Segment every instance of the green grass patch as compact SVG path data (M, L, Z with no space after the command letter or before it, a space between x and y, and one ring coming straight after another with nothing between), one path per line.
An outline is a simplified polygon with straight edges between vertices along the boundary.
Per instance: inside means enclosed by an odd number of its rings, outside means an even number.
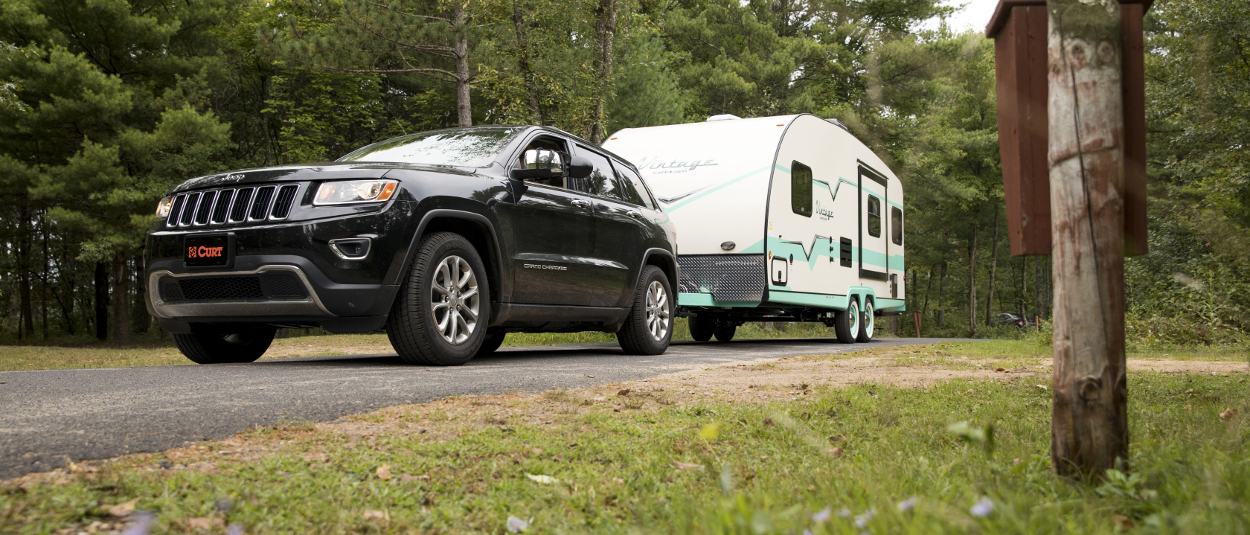
M181 467L190 460L161 454L106 464L99 473L70 475L66 481L0 489L0 532L44 533L110 519L107 508L138 498L137 508L156 514L156 532L190 532L189 518L240 524L247 533L503 533L509 515L532 522L528 533L871 533L1109 533L1132 532L1243 533L1250 529L1250 428L1245 421L1250 405L1242 374L1221 377L1136 374L1130 378L1131 475L1106 484L1083 484L1052 476L1048 451L1050 395L1027 380L946 382L921 390L869 384L837 389L820 388L802 400L764 405L724 402L657 402L674 393L653 391L603 398L577 391L481 398L410 407L359 419L357 426L390 426L375 432L336 432L334 426L262 428L242 438L271 445L267 453L211 442L201 455L215 464L211 474ZM993 446L974 437L992 425ZM956 422L968 422L960 435L947 429ZM1219 417L1228 408L1238 409L1240 416Z

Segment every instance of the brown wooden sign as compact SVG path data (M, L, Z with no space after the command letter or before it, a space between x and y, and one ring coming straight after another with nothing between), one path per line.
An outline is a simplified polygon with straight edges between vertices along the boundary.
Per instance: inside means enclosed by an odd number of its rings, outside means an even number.
M1047 17L1045 0L1001 0L986 30L987 37L995 39L998 119L1000 148L1012 256L1050 254L1052 239L1048 153ZM1154 0L1121 0L1122 32L1122 83L1124 126L1124 253L1129 256L1145 254L1147 250L1144 72L1143 16Z

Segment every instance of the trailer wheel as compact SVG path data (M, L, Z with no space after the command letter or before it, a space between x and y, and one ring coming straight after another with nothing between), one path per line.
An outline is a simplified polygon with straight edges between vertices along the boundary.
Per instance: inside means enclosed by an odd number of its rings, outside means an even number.
M857 342L864 343L871 341L874 331L874 323L875 325L873 300L869 297L865 302L859 329L856 339Z
M705 342L710 340L713 336L716 326L715 319L710 316L707 317L697 314L690 316L688 323L689 332L693 340L700 342Z
M846 310L837 312L835 316L834 329L839 342L849 344L855 342L859 332L860 326L860 315L858 303L856 299L852 297L849 302Z
M717 341L722 342L728 342L733 339L736 332L736 325L727 321L717 322L714 332L714 335Z

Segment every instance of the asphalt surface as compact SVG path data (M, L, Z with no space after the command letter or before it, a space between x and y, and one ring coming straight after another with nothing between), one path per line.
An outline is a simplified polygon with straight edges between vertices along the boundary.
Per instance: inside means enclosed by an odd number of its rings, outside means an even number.
M162 451L196 441L226 438L244 429L287 422L327 421L388 406L427 402L453 395L488 394L580 387L638 379L689 369L766 358L847 352L875 347L934 343L948 339L899 338L845 346L825 339L738 340L727 343L674 343L663 356L644 357L624 355L616 344L592 344L501 349L494 355L451 368L408 366L392 354L274 359L242 364L0 372L0 480L55 469L69 463L108 458L130 453Z

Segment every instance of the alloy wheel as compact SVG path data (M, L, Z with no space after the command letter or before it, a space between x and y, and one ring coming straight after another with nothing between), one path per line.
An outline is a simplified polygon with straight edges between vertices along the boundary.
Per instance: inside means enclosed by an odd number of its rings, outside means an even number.
M668 333L671 323L667 292L662 284L658 281L653 281L648 287L646 298L647 327L652 337L656 340L664 340Z
M446 341L454 345L464 343L472 335L478 324L481 303L476 275L467 261L459 256L452 255L443 259L435 269L432 282L431 311L439 332Z

